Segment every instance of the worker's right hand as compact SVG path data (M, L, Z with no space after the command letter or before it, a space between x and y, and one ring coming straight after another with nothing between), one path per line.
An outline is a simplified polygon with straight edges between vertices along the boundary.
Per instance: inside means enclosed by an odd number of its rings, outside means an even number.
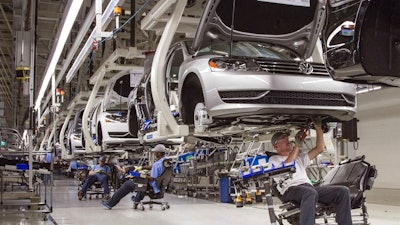
M295 138L295 146L298 147L299 147L304 140L307 135L306 130L302 128L303 129L301 129L296 133Z

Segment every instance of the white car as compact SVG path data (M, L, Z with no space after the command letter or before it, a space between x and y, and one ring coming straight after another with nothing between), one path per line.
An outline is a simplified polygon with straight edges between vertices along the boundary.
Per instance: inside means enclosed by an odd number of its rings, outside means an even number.
M102 146L103 151L109 148L127 148L128 146L140 144L138 138L130 135L127 121L128 103L128 98L129 94L135 87L133 80L136 80L142 78L136 73L130 73L130 71L122 71L114 76L109 82L105 90L104 97L96 109L91 120L92 123L91 128L94 135L96 144Z
M67 149L69 149L70 153L81 153L85 151L85 150L82 144L82 116L85 108L81 108L83 109L78 110L75 116L71 126L68 130L67 136L67 140L66 145L67 143Z

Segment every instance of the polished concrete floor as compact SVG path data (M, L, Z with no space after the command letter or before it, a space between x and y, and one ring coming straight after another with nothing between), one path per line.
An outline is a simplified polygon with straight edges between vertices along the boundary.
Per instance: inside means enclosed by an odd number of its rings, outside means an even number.
M119 224L152 225L156 224L169 225L222 225L231 224L235 225L242 224L261 225L270 224L266 203L261 203L245 205L243 208L236 208L235 204L221 203L210 200L206 200L176 195L167 195L166 198L171 206L169 210L162 211L159 205L150 210L147 206L145 211L134 210L129 196L125 198L116 206L111 211L102 206L99 199L85 199L80 202L77 198L77 185L76 181L72 179L63 178L61 179L55 179L53 191L52 212L48 214L48 220L43 222L43 215L39 213L5 214L0 212L0 224L3 225L25 224L38 225L46 224L71 225L91 224L95 225L110 224ZM400 225L400 206L393 206L367 203L370 224L383 225ZM354 215L358 212L354 210Z

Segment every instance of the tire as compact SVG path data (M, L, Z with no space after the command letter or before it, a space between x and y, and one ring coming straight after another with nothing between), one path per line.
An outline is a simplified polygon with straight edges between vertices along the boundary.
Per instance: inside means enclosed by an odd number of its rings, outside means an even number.
M129 125L128 123L129 128L129 132L133 137L137 138L138 136L139 127L138 118L136 112L137 111L133 108L128 112L130 112L128 122L129 120Z
M185 81L183 85L180 100L182 105L181 108L181 115L184 123L188 125L193 125L194 123L194 112L195 108L198 103L203 103L205 102L202 89L201 84L199 80L196 76L189 76Z
M83 132L81 132L81 137L82 147L85 148L85 140Z
M101 146L103 145L102 128L100 123L98 124L97 133L97 145Z

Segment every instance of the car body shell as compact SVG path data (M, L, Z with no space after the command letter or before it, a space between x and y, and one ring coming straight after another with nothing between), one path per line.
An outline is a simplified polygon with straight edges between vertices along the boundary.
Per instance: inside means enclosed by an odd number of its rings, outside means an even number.
M118 146L122 148L129 148L129 146L139 144L138 138L133 136L129 133L129 129L127 119L128 108L127 107L129 93L136 87L131 84L132 76L136 76L136 74L130 71L122 71L115 75L110 80L105 90L104 97L93 113L91 120L91 128L95 138L95 143L101 146L105 150L110 147Z
M189 117L194 115L185 115L185 106L193 107L194 103L189 103L193 97L183 97L188 96L202 95L207 113L214 120L232 119L246 121L276 123L284 123L298 120L301 116L303 121L311 116L322 116L327 121L346 121L354 118L356 111L356 94L354 85L333 80L328 74L323 64L313 63L315 73L309 74L301 73L298 68L298 62L294 62L287 70L291 69L290 73L285 73L281 71L268 72L264 71L210 71L209 60L224 57L219 55L205 55L197 57L190 55L185 43L181 42L171 49L177 50L181 48L184 60L180 66L179 71L178 94L180 98L180 112L185 116ZM196 93L192 87L187 88L188 80L195 80L200 88L201 93ZM277 60L263 59L262 61L274 64L287 63Z
M74 119L71 126L68 130L67 137L67 143L66 143L71 153L76 153L84 151L85 149L82 144L82 117L84 110L84 108L80 109L79 109L75 115Z

